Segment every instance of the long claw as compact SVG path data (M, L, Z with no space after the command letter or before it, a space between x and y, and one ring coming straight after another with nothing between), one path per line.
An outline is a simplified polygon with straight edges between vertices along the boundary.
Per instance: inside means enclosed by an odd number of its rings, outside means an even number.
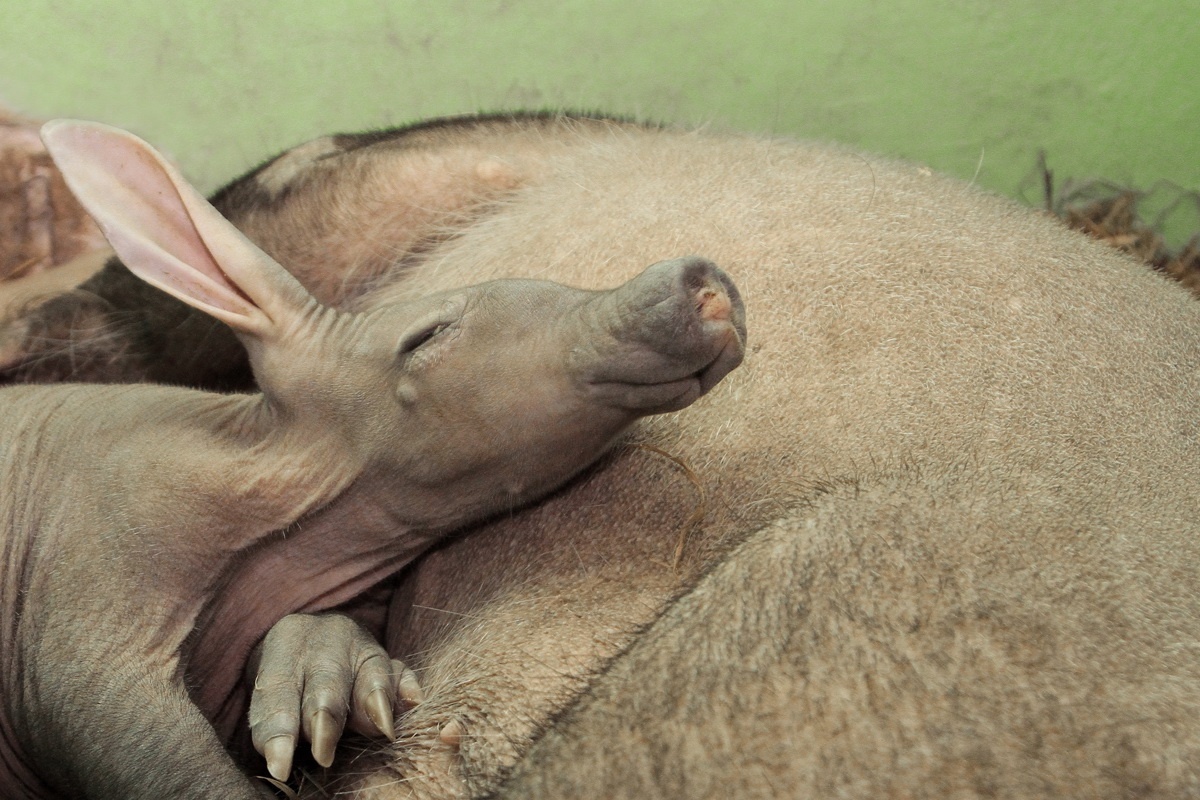
M264 746L263 754L266 761L268 772L276 779L280 781L286 781L290 775L295 747L295 737L288 735L281 735L268 740Z
M461 721L457 718L453 718L444 725L439 734L440 741L455 750L457 750L461 747L462 739L465 734L465 729Z
M311 731L312 753L316 761L323 767L329 767L333 763L336 746L341 733L340 727L331 713L324 709L319 709L312 719Z
M377 729L391 741L395 741L396 737L393 722L392 707L386 691L381 688L373 691L365 701L365 711Z
M406 667L402 667L398 685L399 693L400 697L408 703L414 705L424 702L426 698L423 690L414 671ZM395 664L400 662L392 662Z

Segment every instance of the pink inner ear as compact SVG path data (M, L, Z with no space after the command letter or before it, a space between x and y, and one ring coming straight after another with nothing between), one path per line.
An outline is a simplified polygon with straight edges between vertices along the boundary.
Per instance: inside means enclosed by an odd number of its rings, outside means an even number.
M145 280L203 309L243 317L253 316L255 307L226 275L206 243L195 220L181 194L195 191L161 162L156 153L138 139L115 129L76 123L52 123L43 131L46 142L75 194L94 217L128 267ZM211 237L226 235L222 228L204 234Z

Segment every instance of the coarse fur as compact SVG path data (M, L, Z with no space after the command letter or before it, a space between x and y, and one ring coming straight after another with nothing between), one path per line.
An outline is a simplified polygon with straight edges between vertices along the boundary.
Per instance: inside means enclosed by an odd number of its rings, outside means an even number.
M412 736L366 784L365 797L454 797L493 792L516 764L511 797L856 796L1184 796L1198 792L1200 673L1193 651L1200 636L1195 538L1200 454L1192 407L1199 388L1200 310L1180 287L1049 219L921 169L833 148L742 137L621 130L551 162L550 178L511 198L503 211L470 226L389 292L411 297L482 276L529 274L587 283L620 279L622 261L685 242L727 264L752 309L755 335L744 367L686 419L663 418L641 428L641 438L688 463L705 485L709 512L674 569L672 555L697 493L679 469L643 449L623 451L571 492L429 555L408 575L394 607L389 648L425 676L431 700L407 717ZM452 718L466 731L455 751L436 734Z

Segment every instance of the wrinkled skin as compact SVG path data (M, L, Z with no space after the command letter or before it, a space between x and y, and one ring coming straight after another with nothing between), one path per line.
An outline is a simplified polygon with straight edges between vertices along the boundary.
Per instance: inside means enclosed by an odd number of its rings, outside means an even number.
M689 257L655 264L614 290L588 292L541 280L496 280L350 314L322 305L279 265L233 228L149 146L125 132L93 124L53 123L43 133L56 161L117 252L138 276L233 329L245 346L261 392L233 396L156 385L11 387L4 390L6 414L0 424L5 625L0 645L4 689L0 720L0 794L15 798L258 797L266 790L245 778L221 748L247 710L241 672L253 645L286 613L318 611L351 599L463 524L528 503L585 468L640 416L681 410L710 389L741 360L745 330L740 299L728 276L704 259ZM375 703L373 726L387 732L386 703ZM406 685L402 669L382 689L393 695Z
M697 407L643 424L634 440L676 455L688 469L643 446L623 447L560 494L431 551L400 576L386 621L355 611L420 678L424 699L396 724L397 742L374 757L337 757L345 783L369 798L497 796L524 797L1180 797L1200 794L1200 669L1193 649L1200 636L1196 483L1200 467L1194 412L1200 362L1200 310L1180 288L1045 218L923 170L821 146L644 129L614 123L519 121L434 125L319 160L284 155L291 199L270 207L270 236L305 242L302 223L315 208L357 231L363 223L405 242L422 238L371 189L356 206L356 187L390 185L397 205L434 185L470 193L474 176L508 174L511 187L425 237L418 252L399 247L400 262L340 259L336 234L322 241L330 276L350 267L380 276L378 290L343 300L358 309L501 276L532 275L598 287L629 278L629 265L672 246L709 254L731 271L754 314L754 337L745 364ZM337 696L354 698L356 680L339 633L324 635L343 664ZM271 657L292 664L328 657L284 640Z

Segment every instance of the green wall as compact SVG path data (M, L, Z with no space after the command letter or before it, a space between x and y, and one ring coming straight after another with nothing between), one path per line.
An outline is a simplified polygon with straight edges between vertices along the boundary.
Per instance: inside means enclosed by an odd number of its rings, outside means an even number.
M1200 190L1200 0L743 0L734 3L697 0L446 0L422 3L411 0L171 0L0 0L0 101L32 114L97 118L131 128L176 154L194 179L208 189L274 151L321 133L400 123L424 116L503 108L557 106L604 110L667 120L842 141L921 162L1014 195L1044 147L1058 175L1097 175L1145 186L1162 179Z

